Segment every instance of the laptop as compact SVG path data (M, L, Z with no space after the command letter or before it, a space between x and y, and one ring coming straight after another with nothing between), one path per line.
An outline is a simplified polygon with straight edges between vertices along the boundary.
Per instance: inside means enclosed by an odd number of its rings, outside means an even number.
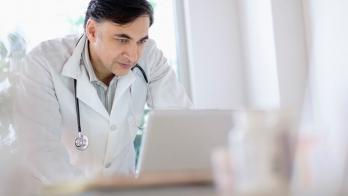
M137 170L137 174L168 171L181 171L204 170L211 170L211 154L215 148L220 147L227 146L228 134L232 127L233 123L233 112L230 110L154 110L149 113L148 122L141 145Z

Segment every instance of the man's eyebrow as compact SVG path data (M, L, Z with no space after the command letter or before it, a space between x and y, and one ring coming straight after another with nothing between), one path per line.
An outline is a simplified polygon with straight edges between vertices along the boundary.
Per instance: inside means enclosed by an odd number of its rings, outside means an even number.
M120 34L115 34L114 36L122 38L124 38L132 40L132 39L129 35L122 33ZM138 41L143 41L149 39L149 36L147 35L145 36Z
M129 35L125 34L115 34L114 36L122 38L131 39L132 39Z
M143 41L149 39L149 36L147 35L145 36L138 41Z

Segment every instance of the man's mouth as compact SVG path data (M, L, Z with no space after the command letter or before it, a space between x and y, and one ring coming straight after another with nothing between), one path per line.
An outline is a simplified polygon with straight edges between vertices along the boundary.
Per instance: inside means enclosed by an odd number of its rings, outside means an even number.
M125 69L131 69L133 65L131 64L129 64L119 63L120 66Z

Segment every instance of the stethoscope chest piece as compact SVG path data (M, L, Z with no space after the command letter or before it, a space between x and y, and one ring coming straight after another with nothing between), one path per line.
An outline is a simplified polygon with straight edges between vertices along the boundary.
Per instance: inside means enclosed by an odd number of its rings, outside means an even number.
M83 151L87 149L88 147L88 138L87 136L80 133L79 133L75 140L75 146L77 150Z

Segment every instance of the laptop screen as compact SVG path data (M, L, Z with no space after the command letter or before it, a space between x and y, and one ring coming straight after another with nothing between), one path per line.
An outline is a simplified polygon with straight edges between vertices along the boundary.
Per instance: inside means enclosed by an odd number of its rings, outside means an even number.
M136 171L140 174L150 172L193 170L207 170L211 168L210 159L212 152L215 148L227 145L227 139L228 133L231 129L233 124L233 112L229 110L155 110L150 112L148 120L148 124L145 130L140 152L139 163Z

